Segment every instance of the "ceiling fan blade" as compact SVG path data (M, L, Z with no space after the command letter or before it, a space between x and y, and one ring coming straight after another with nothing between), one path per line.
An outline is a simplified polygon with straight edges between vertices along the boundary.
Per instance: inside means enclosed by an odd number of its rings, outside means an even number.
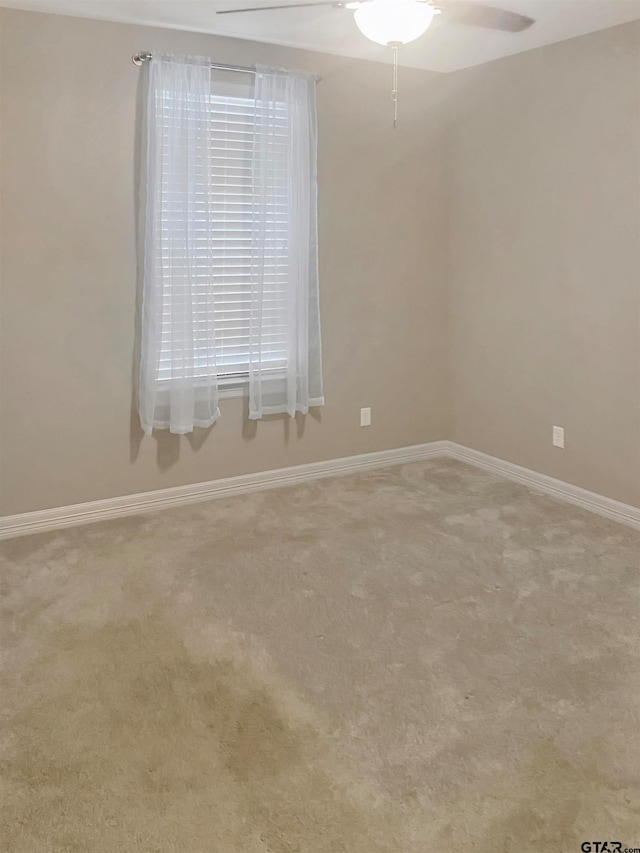
M217 10L215 14L229 14L245 12L255 12L279 9L296 8L320 6L331 6L340 7L344 4L335 0L318 0L318 2L290 3L286 4L237 9Z
M525 30L534 23L534 19L517 13L479 4L468 0L443 0L436 5L442 10L442 16L444 20L456 23L513 33Z

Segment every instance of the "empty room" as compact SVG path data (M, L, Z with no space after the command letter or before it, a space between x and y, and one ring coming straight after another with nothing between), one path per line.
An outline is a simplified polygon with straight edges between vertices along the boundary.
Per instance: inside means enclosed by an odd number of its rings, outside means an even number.
M0 0L0 851L6 853L640 853L640 0Z

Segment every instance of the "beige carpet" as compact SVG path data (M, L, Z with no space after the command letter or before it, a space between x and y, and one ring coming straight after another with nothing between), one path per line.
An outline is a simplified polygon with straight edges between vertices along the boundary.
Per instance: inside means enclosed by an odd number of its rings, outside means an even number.
M439 460L2 543L1 846L2 853L172 851L179 853L425 853L460 850L478 853L578 853L582 841L613 839L640 848L640 537L637 533L454 462Z

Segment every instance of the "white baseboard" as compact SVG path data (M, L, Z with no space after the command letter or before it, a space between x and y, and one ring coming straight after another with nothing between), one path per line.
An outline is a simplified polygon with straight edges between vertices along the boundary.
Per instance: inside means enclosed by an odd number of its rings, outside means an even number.
M640 509L594 493L449 441L436 441L430 443L336 459L200 483L9 516L0 517L0 540L158 510L306 482L323 478L348 475L396 465L445 457L467 463L618 522L640 529Z
M342 476L395 465L421 461L443 455L446 442L436 442L306 464L155 491L100 500L80 504L0 517L0 540L23 535L54 530L96 521L118 518L173 507L300 483L328 477Z
M640 508L632 506L523 467L455 443L445 442L444 455L479 468L528 487L536 491L640 530Z

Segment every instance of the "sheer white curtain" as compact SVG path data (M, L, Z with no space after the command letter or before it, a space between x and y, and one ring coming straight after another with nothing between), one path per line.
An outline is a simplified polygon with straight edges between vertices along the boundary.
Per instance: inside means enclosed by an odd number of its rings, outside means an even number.
M249 376L249 418L258 419L266 414L308 412L309 407L323 405L317 253L317 149L315 76L258 66L256 75L255 92L255 131L253 155L253 212ZM286 352L275 352L263 320L267 316L285 330Z
M228 97L212 93L210 59L155 54L149 65L146 110L146 198L139 397L140 421L146 434L157 428L181 434L212 424L218 418L218 381L248 383L250 418L257 419L266 414L308 412L309 407L323 405L317 265L315 76L259 67L253 92L248 86L240 96Z
M147 139L146 162L146 202L139 403L141 425L147 434L156 428L181 434L191 432L195 426L207 427L219 417L215 348L214 297L209 283L213 246L212 147L210 143L211 60L199 57L155 56L150 60L146 110Z

